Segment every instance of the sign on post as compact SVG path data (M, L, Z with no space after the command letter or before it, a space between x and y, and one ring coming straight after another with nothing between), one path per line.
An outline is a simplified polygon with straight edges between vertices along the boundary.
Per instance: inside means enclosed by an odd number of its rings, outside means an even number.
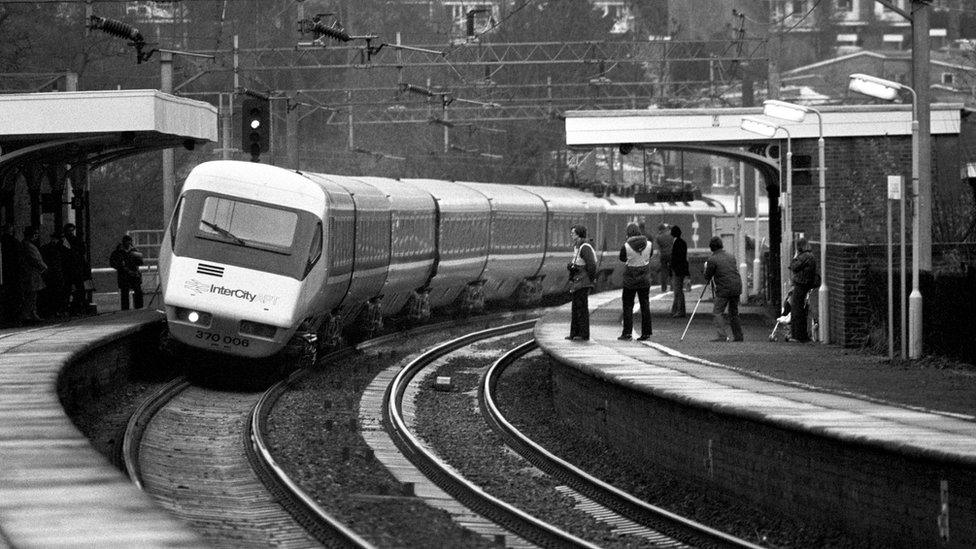
M896 175L888 175L887 180L888 198L892 200L900 200L901 198L902 176Z

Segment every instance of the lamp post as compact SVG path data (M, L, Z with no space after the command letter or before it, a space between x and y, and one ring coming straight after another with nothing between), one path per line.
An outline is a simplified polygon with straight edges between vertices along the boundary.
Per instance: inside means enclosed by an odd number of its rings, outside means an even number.
M826 228L826 194L825 171L825 146L822 117L820 111L812 107L776 100L767 100L763 102L765 116L795 122L802 122L808 112L817 116L818 124L818 179L820 220L819 218L821 244L820 249L820 264L821 284L818 290L819 331L818 338L824 344L829 343L829 319L828 286L826 268L827 235Z
M778 130L783 130L787 137L786 167L785 171L786 189L781 195L784 214L783 219L783 231L786 235L781 244L780 263L781 295L786 296L786 282L788 278L788 265L789 251L792 247L792 215L791 211L792 191L792 161L791 134L786 128L762 119L751 117L744 117L740 124L740 128L746 131L772 138Z
M850 74L849 90L869 96L890 101L897 98L899 90L909 91L912 97L912 118L911 122L912 138L912 202L913 206L912 225L912 290L909 297L909 320L908 355L910 359L918 359L922 354L922 296L920 291L919 276L921 254L920 237L920 202L919 198L920 154L919 140L920 130L918 115L918 97L914 89L903 84L863 74Z

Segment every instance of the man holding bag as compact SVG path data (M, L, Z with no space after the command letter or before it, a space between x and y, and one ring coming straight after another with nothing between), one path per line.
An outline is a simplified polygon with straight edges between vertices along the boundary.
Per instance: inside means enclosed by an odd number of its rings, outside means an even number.
M574 340L589 340L588 294L594 285L597 265L595 252L592 246L585 241L587 233L586 227L582 225L575 225L570 229L574 247L574 256L572 260L567 266L569 273L569 291L572 297L570 335L565 339Z
M650 266L651 246L647 238L642 233L637 223L632 222L627 225L626 232L627 239L620 250L619 259L627 264L623 275L622 305L623 309L623 330L619 340L631 340L633 327L633 308L635 294L638 298L641 314L641 334L637 340L648 340L652 332L652 325L649 304L649 291L651 280Z

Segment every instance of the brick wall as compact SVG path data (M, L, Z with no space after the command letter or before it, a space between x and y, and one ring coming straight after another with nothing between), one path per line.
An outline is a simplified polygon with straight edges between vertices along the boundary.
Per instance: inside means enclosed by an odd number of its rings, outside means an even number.
M669 400L588 376L553 361L553 399L560 417L639 462L648 460L730 501L747 501L762 512L799 519L814 529L827 522L848 533L863 546L890 547L976 547L976 522L967 518L976 514L976 468L969 464L951 463L917 455L899 454L858 443L790 430L763 421ZM951 539L946 545L941 542L937 525L941 480L949 484Z
M878 294L878 288L869 288L868 269L885 272L887 268L887 248L885 244L865 244L829 243L827 250L827 279L829 290L830 341L848 347L859 347L866 344L869 336L873 317L887 318L886 303L884 311L877 311L877 303L872 303L871 294ZM934 270L959 270L963 264L976 265L976 243L934 244L932 254ZM900 294L900 251L897 245L893 249L895 306L897 311ZM911 292L911 244L906 245L907 291ZM814 252L819 259L819 243L814 243ZM925 295L923 291L923 313L926 309ZM925 316L936 313L930 309ZM896 327L899 318L896 312Z

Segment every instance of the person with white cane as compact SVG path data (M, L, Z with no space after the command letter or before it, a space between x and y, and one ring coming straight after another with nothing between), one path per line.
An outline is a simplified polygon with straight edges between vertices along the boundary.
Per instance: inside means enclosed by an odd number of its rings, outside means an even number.
M731 326L732 336L731 341L743 341L743 335L738 310L738 303L742 290L742 282L737 267L737 262L734 256L724 251L722 239L716 236L711 238L709 245L712 254L706 263L704 275L706 283L714 282L714 296L713 317L718 336L710 341L717 342L726 342L730 340L726 332L725 314L727 309L728 322Z

